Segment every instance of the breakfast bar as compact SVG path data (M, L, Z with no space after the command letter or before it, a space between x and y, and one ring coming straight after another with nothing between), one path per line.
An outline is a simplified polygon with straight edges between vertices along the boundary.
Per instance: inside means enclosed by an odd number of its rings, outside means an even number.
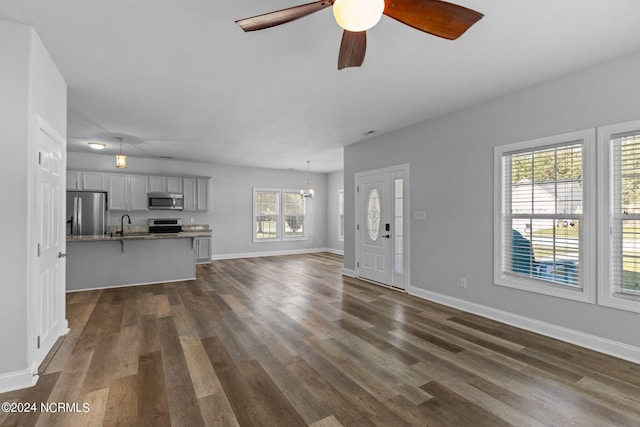
M141 233L95 235L67 236L66 291L72 291L157 283L195 279L196 251L196 239L200 237L211 237L211 230L163 234Z

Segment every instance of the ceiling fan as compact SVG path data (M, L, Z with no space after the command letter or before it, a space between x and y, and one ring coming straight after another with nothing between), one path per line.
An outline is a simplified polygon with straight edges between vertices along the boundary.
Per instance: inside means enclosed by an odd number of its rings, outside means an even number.
M320 0L313 2L235 21L246 32L260 30L283 24L332 6L337 23L344 29L338 60L338 69L362 66L366 49L366 31L377 23L383 14L421 31L440 37L452 40L457 38L485 15L462 6L439 0Z

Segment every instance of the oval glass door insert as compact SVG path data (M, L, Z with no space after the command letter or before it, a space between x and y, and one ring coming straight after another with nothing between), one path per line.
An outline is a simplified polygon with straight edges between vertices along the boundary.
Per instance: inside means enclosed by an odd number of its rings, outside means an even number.
M370 193L367 206L367 228L369 236L372 241L376 241L379 235L380 220L381 216L379 195L378 194L377 189L373 188Z

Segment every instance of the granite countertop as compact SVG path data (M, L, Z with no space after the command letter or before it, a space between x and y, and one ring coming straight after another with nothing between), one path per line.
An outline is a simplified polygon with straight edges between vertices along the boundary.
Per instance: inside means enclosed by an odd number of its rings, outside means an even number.
M148 227L142 226L125 226L125 234L121 236L115 232L118 228L109 227L106 234L102 235L94 235L66 236L66 242L110 241L133 240L146 240L169 239L184 238L211 237L212 231L208 225L187 225L183 227L183 231L178 233L149 233Z

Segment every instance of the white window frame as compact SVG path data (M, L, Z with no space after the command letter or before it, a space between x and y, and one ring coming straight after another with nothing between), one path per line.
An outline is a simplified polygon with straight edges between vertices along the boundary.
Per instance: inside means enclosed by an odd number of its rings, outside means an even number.
M283 240L307 240L308 219L306 209L306 198L302 197L299 189L282 189L281 204L282 202L281 213L282 217L281 219ZM298 235L289 236L285 233L286 211L285 206L286 200L286 194L294 194L302 200L303 226L303 235Z
M257 188L253 187L253 195L252 208L253 206L252 217L253 222L252 229L253 234L252 239L253 243L276 242L302 240L308 240L309 218L307 213L306 198L301 197L299 189ZM277 194L277 213L274 215L277 217L276 232L276 236L271 238L257 238L258 224L256 212L256 194L263 192ZM304 235L288 236L285 235L285 194L293 193L302 198L304 219L303 227Z
M282 240L282 231L281 196L281 189L265 188L253 188L253 200L252 204L253 210L252 214L253 224L252 228L253 232L252 238L254 243L279 241ZM278 210L275 216L277 217L276 236L272 238L258 238L257 235L258 230L257 207L256 197L257 193L272 193L277 195L276 209Z
M596 263L595 244L596 231L595 226L595 198L596 194L595 165L595 128L500 146L494 147L494 283L498 285L547 295L595 304L596 291L595 286ZM503 209L506 205L506 196L503 192L504 187L503 156L510 153L524 150L541 148L568 143L582 142L583 203L581 225L582 230L581 243L580 275L579 280L581 287L577 289L530 277L504 273L504 267L503 255L507 248L503 247L503 228L504 218Z
M603 306L635 312L640 312L640 298L626 297L615 291L615 285L611 279L613 274L612 267L613 257L619 256L612 248L613 239L611 234L615 232L612 222L615 218L614 205L614 195L615 177L611 176L612 166L612 144L611 140L613 136L635 132L640 132L640 120L636 120L602 127L598 128L598 174L599 178L598 187L598 261L598 303Z
M344 189L340 189L338 192L338 241L344 241Z

